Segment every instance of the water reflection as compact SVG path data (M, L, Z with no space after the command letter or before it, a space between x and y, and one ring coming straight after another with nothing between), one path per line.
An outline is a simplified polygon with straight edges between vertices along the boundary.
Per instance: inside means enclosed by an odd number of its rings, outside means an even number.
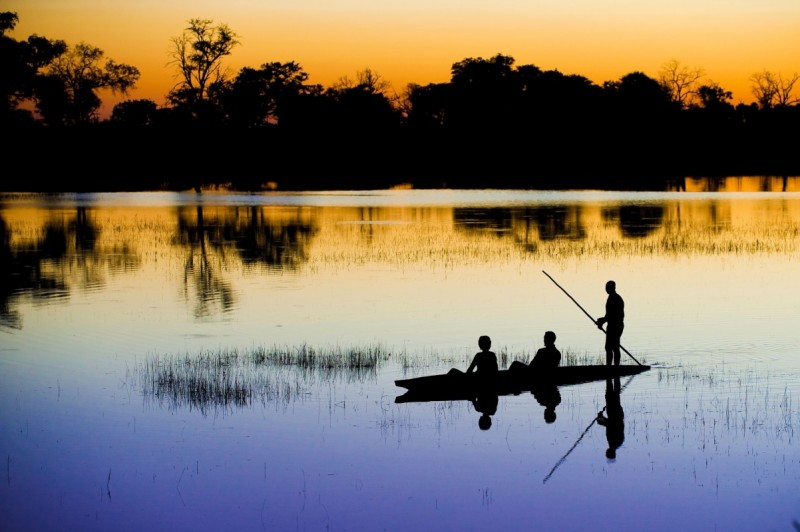
M671 529L784 529L797 519L798 349L797 316L800 195L529 194L505 192L453 193L454 197L494 199L444 203L444 193L400 195L330 199L319 196L221 196L216 200L183 196L168 204L133 206L120 199L73 204L51 198L42 203L0 203L0 283L5 323L25 328L0 332L4 458L8 467L0 496L10 529L111 529L122 521L137 529L208 525L209 519L234 520L239 528L393 528L399 508L415 528L516 529L533 521L543 529L638 528L652 521L652 508L671 507ZM494 410L469 399L422 404L393 404L393 378L464 365L473 352L471 331L486 330L512 358L530 359L533 331L553 325L564 340L564 354L599 356L601 336L540 272L552 271L588 309L601 309L607 270L623 273L632 312L630 348L665 366L638 376L622 394L624 443L614 464L607 463L608 435L595 414L606 406L605 382L560 388L556 426L541 421L552 401L539 393L503 396ZM194 354L229 343L240 347L274 342L357 345L377 339L410 351L372 364L349 353L343 366L298 352L267 365L248 358L204 368ZM212 269L212 279L233 291L230 311L217 301L206 308L230 320L199 319L179 294L185 270L189 258ZM152 352L190 352L189 365L176 355L171 374L155 371L119 392L122 377ZM637 511L607 512L646 475L649 489L637 491ZM492 413L492 429L479 432L477 406ZM177 205L185 207L182 237ZM520 492L537 504L518 504Z
M30 202L4 200L0 218L2 265L0 269L0 318L6 327L21 328L25 318L17 309L22 296L51 303L69 297L73 290L102 290L111 276L130 275L148 265L160 264L179 276L184 301L198 321L217 314L229 314L237 307L237 277L243 273L266 275L345 268L366 264L410 265L419 263L432 268L468 263L488 264L522 260L565 260L584 256L620 257L796 253L800 239L800 201L793 196L762 199L727 197L640 199L633 194L624 201L587 200L567 202L547 200L528 205L449 207L390 206L382 207L334 207L231 204L235 197L202 197L199 204L180 203L172 209L125 207L104 208L96 199L67 208L63 202L30 206ZM796 180L788 180L787 187L795 187ZM297 204L298 196L286 197Z
M212 314L212 304L218 304L224 314L235 307L235 296L230 280L224 276L231 275L231 270L261 268L271 271L295 270L307 260L309 246L316 232L312 221L303 209L294 209L284 212L266 212L264 207L206 207L199 205L195 207L184 206L177 208L177 244L183 248L186 255L184 262L184 285L188 300L194 299L194 315L199 318ZM236 261L229 260L232 253ZM194 298L188 297L192 289Z
M293 270L302 265L308 258L308 248L317 232L312 212L304 208L269 208L253 206L214 207L202 206L182 206L177 209L178 231L178 242L191 250L197 249L201 255L208 257L207 251L212 250L222 257L233 251L244 267L262 267L268 270ZM221 260L221 265L227 264Z
M556 408L561 402L561 395L557 385L551 383L544 382L534 386L531 392L538 404L544 407L543 417L546 423L550 424L555 422L557 418Z
M643 238L655 232L663 223L664 209L664 205L647 205L643 206L631 205L626 205L615 209L605 209L603 212L604 219L610 222L614 221L618 223L623 237L628 238Z
M483 392L471 401L475 411L481 414L478 421L478 425L481 430L487 430L491 428L492 424L492 416L496 414L499 398L497 394L487 392Z
M106 285L109 272L130 271L138 266L140 258L125 245L116 241L108 241L100 248L97 243L103 228L94 218L92 209L78 207L73 210L44 212L37 223L27 219L23 223L11 225L0 212L0 323L10 328L22 328L23 318L17 309L18 301L28 296L34 301L52 302L68 298L73 289L94 291L102 289Z
M617 451L622 445L625 439L624 430L624 411L622 407L620 395L621 394L620 379L616 378L607 380L605 396L606 406L597 414L597 423L605 428L608 445L605 455L610 460L616 459Z

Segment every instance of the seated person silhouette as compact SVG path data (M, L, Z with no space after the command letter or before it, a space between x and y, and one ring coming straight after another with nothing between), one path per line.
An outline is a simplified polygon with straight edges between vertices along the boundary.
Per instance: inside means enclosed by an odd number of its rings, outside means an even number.
M617 377L613 379L607 379L606 386L606 404L605 411L607 415L603 416L603 411L598 412L597 421L599 425L605 426L608 445L606 452L606 457L610 460L615 460L617 449L624 443L624 413L620 399L620 379Z
M538 350L529 364L518 361L514 361L508 369L516 371L523 370L545 371L553 369L560 365L561 357L561 353L555 346L556 334L552 331L547 331L544 335L544 346Z
M490 379L496 376L498 372L498 363L496 354L490 350L491 346L491 341L490 337L484 335L479 338L478 343L481 350L475 354L465 374L455 368L451 369L448 373L450 375L461 375L473 373L481 379Z
M492 422L491 416L496 413L499 398L497 394L487 393L478 395L471 403L477 412L482 413L478 421L478 425L481 430L487 430L491 428Z

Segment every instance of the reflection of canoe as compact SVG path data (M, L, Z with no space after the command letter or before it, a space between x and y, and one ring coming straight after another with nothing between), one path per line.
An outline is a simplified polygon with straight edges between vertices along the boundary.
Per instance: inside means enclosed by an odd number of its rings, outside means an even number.
M475 374L453 373L438 374L413 378L396 380L395 385L409 390L404 394L395 398L395 403L449 400L470 400L481 394L507 395L534 391L541 387L570 385L638 374L650 369L650 365L623 365L617 366L595 365L582 365L580 366L561 366L546 373L536 374L526 370L500 370L493 381L480 380Z

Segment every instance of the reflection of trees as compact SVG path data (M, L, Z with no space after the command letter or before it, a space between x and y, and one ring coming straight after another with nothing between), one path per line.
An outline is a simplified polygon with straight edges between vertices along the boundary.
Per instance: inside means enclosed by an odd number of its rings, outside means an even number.
M298 218L285 220L281 223L273 223L262 208L250 207L245 209L238 209L237 212L244 211L247 215L237 219L237 223L224 227L227 239L234 241L240 257L247 266L264 266L271 270L295 270L308 259L307 247L316 231L310 224Z
M512 210L508 208L455 208L453 214L454 224L456 228L469 231L493 232L499 236L508 233L512 226Z
M530 209L529 217L536 222L540 240L544 241L558 239L580 240L586 237L586 232L581 219L581 208L578 206L548 206L532 209Z
M220 277L216 267L211 264L208 247L220 251L219 255L224 259L224 242L222 238L222 229L220 225L213 222L207 225L202 206L197 206L194 219L190 217L191 208L178 208L178 240L179 244L188 248L188 254L184 263L184 291L188 292L190 283L194 287L196 299L195 309L194 313L196 317L208 316L211 312L210 308L212 303L217 302L222 306L223 313L231 310L234 302L233 292L228 282Z
M71 287L86 288L104 285L107 265L117 269L128 267L137 262L125 246L114 243L112 250L97 250L97 242L100 231L92 217L89 209L78 207L73 218L51 217L34 237L28 238L19 235L15 240L5 219L0 217L0 324L17 328L22 327L22 320L15 308L18 298L29 296L36 300L56 300L68 297Z
M85 207L77 207L75 220L70 224L75 236L75 247L82 251L90 251L94 250L99 231L96 226L90 218Z
M42 260L51 254L58 253L58 248L64 249L63 238L59 246L59 239L47 230L40 246L23 249L12 249L11 242L11 235L5 220L0 217L0 325L16 328L22 328L22 319L15 307L18 299L27 293L37 297L42 294L63 296L67 291L63 282L52 277L42 271Z
M495 232L498 236L507 234L521 223L526 227L523 234L530 235L536 235L541 241L560 239L580 240L587 235L581 219L581 206L563 206L522 207L519 208L460 208L454 209L454 222L456 227L463 230L469 230L485 232Z
M664 210L664 206L654 205L626 205L613 209L605 209L603 212L603 218L608 221L618 221L623 236L631 238L639 238L648 236L659 228L663 224Z
M514 237L520 247L529 253L537 253L539 249L539 243L561 239L575 241L586 238L586 232L582 217L581 208L577 206L557 205L518 209L513 210L514 226Z
M582 219L580 206L550 205L538 207L512 208L462 208L454 210L454 221L456 228L467 231L492 232L499 236L513 237L526 251L536 252L539 242L552 241L557 239L580 240L586 238L586 230Z
M536 241L570 240L579 241L587 238L587 231L583 216L583 207L579 205L548 205L539 207L516 209L507 208L469 209L456 209L454 215L456 227L467 230L494 231L499 235L508 234L513 227L515 236L526 249L536 250ZM644 237L657 229L663 224L664 210L663 206L645 205L631 205L602 211L605 221L613 221L618 222L624 237Z
M36 242L26 244L14 249L11 244L11 235L5 220L0 218L0 271L0 321L3 325L15 328L22 328L22 319L15 307L18 299L29 294L35 299L58 299L68 295L68 289L64 279L45 267L45 262L60 262L67 253L67 234L65 226L48 222L40 239Z
M187 291L190 283L194 286L197 302L194 314L199 317L209 315L211 304L218 303L224 312L230 311L235 304L235 297L229 282L221 277L221 272L227 269L228 258L232 253L241 260L246 267L262 266L268 269L293 270L307 260L307 247L315 231L309 224L298 219L282 220L280 224L271 219L263 207L234 207L210 210L198 205L193 212L191 208L178 208L178 243L187 248L189 252L184 265L184 285Z

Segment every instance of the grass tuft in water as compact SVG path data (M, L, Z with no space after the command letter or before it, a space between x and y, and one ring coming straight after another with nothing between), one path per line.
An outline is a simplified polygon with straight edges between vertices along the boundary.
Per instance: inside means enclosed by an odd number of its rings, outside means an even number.
M378 367L392 356L387 349L378 345L351 348L331 347L316 348L305 344L295 347L282 346L258 347L242 352L235 348L195 354L152 356L136 368L134 375L144 396L156 401L160 406L197 408L204 413L213 408L246 407L257 399L261 401L286 400L301 395L309 378L316 377L326 381L343 375L349 380L363 380L376 375Z
M371 345L364 347L356 347L344 348L336 346L317 348L304 344L295 347L287 346L257 347L252 350L250 358L254 364L269 364L279 366L296 366L309 369L320 368L331 369L335 368L356 370L368 368L377 368L390 358L391 354L386 348L380 345Z

